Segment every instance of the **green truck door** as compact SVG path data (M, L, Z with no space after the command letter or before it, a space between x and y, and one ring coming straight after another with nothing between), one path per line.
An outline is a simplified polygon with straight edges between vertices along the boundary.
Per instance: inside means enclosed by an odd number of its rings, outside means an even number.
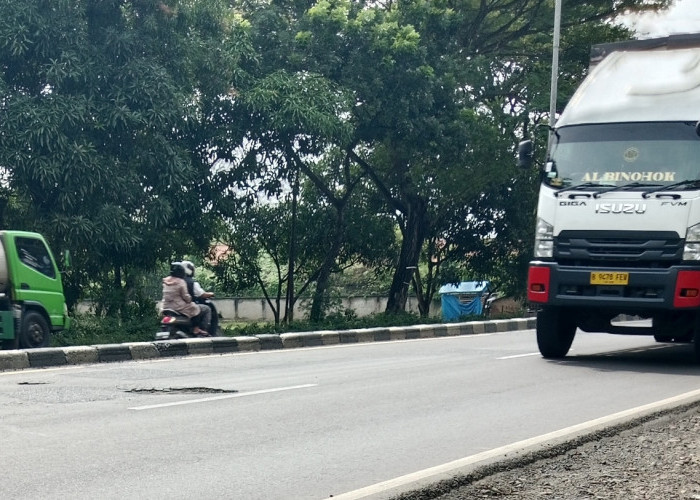
M43 238L33 233L13 232L5 232L5 247L10 269L16 301L35 302L43 305L50 319L51 325L55 327L64 326L64 298L61 277L51 253Z

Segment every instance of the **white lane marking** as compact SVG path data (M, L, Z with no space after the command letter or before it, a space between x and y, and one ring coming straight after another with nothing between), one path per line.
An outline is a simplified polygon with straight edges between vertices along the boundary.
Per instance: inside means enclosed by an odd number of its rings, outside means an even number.
M306 388L317 386L319 384L305 384L303 385L291 386L254 391L221 395L204 398L167 403L140 406L127 408L130 410L136 410L136 411L153 409L184 405L200 403L248 396L271 393Z
M30 368L20 369L13 371L4 371L0 372L0 376L21 375L40 373L69 370L83 368L87 367L87 364L83 365L65 365L57 367L51 368L36 368L32 369Z
M616 351L602 353L598 353L595 355L607 356L611 356L622 353L641 353L653 350L666 349L673 346L669 345L664 345L660 346L656 346L637 348L624 349ZM525 357L536 356L541 354L538 352L529 353L514 355L506 356L495 358L497 360L505 360ZM575 349L571 349L568 353L573 353Z
M522 354L507 356L495 358L498 360L503 360L519 358L524 357L537 356L541 354L538 352L533 352L531 353Z
M595 419L538 436L520 441L443 464L345 493L333 496L333 500L355 500L381 494L395 488L405 487L417 481L426 480L434 476L442 474L453 473L459 469L473 465L484 460L502 458L511 453L517 453L528 447L539 445L548 441L567 437L573 434L592 430L599 426L610 425L620 423L626 419L647 412L651 413L665 406L680 405L694 401L700 400L700 389L676 396Z
M42 433L31 431L15 426L8 426L2 425L0 428L3 434L6 433L12 433L24 435L29 436L36 436L44 438L48 438L51 434L47 433Z

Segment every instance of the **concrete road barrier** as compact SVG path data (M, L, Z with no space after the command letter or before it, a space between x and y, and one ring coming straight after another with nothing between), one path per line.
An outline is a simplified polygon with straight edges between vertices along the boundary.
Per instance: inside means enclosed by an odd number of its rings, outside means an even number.
M418 339L535 329L536 318L517 319L443 324L415 325L403 327L383 327L347 330L330 330L249 336L197 338L89 346L82 346L0 351L0 371L17 370L55 366L138 360L193 355L208 355L235 352L252 352L264 350L324 346L351 343Z

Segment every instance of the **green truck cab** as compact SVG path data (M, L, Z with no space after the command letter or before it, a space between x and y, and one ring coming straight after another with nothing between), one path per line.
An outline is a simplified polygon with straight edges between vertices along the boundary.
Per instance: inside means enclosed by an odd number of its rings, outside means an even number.
M45 347L49 345L52 333L69 327L70 320L68 316L63 290L61 275L53 255L43 236L37 233L21 231L0 231L0 347L7 349Z

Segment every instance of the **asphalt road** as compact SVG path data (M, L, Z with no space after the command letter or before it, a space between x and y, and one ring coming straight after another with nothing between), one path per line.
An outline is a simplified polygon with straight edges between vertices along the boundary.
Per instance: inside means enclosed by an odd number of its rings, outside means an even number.
M0 373L0 497L20 499L226 498L235 499L321 499L346 494L384 481L700 388L700 368L693 361L692 345L657 344L650 338L578 333L569 358L560 362L544 361L536 351L534 330L516 332L393 342L351 344L328 347L68 367Z

